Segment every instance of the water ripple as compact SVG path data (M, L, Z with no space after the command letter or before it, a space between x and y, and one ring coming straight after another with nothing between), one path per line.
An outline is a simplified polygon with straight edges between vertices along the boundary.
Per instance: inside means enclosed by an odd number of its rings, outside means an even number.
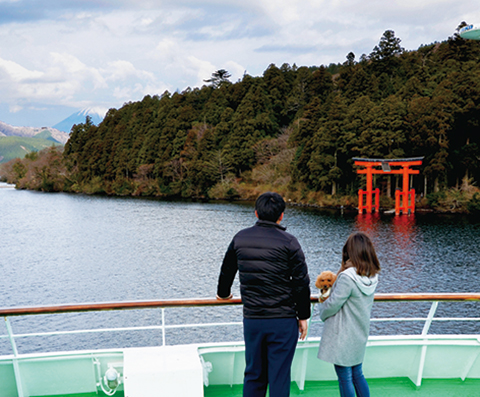
M234 234L256 222L252 204L169 202L151 199L117 198L62 194L48 194L0 188L0 207L1 265L0 292L1 306L46 305L85 302L210 297L215 295L219 269L225 251ZM288 207L282 224L298 238L305 252L311 276L313 293L315 276L323 270L336 271L340 264L342 247L349 234L357 230L366 232L374 242L382 267L378 292L478 292L479 266L480 224L472 218L432 215L396 216L362 215ZM15 333L42 330L160 324L161 315L158 309L117 313L92 313L12 319ZM59 350L76 348L158 344L161 339L159 332L150 331L141 336L136 332L119 335L84 336L20 340L20 351L36 351L46 347ZM168 322L241 321L241 307L192 310L179 309L167 312ZM173 331L167 334L167 342L242 339L241 328L221 327L214 330ZM417 310L428 312L428 306L381 304L374 307L374 315L388 315L390 311L411 315ZM440 305L458 315L468 315L477 304L469 304L453 310L449 305ZM421 325L413 324L408 326L392 326L390 332L417 332ZM386 332L382 326L373 325L372 332ZM233 287L234 295L240 294L237 278ZM434 325L439 332L449 328L444 325ZM8 345L2 341L0 349L8 349ZM313 333L320 332L320 325Z

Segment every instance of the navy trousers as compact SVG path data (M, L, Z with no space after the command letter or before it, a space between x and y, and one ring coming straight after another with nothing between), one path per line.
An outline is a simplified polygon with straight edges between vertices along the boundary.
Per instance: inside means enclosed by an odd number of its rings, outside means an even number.
M243 397L265 397L268 385L270 397L288 397L290 393L291 371L291 366L299 334L297 318L257 319L244 318L245 357L246 363L243 391Z

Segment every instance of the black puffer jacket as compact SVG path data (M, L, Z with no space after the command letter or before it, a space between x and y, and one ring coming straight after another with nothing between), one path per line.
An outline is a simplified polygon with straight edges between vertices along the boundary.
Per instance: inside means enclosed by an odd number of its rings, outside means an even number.
M219 297L228 297L237 271L239 271L241 296L244 307L244 318L275 318L296 317L300 319L308 319L310 315L310 282L304 254L297 239L287 232L285 228L273 222L260 220L254 226L243 230L236 234L228 248L221 269L217 293Z

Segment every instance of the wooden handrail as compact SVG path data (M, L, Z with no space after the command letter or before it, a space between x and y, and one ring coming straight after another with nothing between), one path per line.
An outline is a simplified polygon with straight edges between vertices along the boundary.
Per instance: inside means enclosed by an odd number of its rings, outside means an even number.
M240 298L234 298L227 300L220 300L209 298L202 298L198 299L185 299L169 300L145 301L94 303L84 303L64 305L25 307L0 308L0 316L4 317L13 316L47 314L77 312L85 312L119 310L125 310L155 308L181 307L202 306L215 306L238 305L242 303ZM375 295L375 301L382 302L415 301L480 301L480 293L402 293L396 294L380 293ZM311 302L314 303L318 302L318 296L311 296Z
M109 311L112 310L125 310L155 308L182 307L201 306L217 306L241 304L241 298L236 298L225 300L221 300L206 298L204 299L184 299L170 300L148 301L114 302L92 303L85 303L62 305L27 307L0 308L0 316L14 316L25 315L48 314L74 312Z
M375 295L375 301L388 301L392 302L399 301L480 301L480 293L396 293L380 293Z

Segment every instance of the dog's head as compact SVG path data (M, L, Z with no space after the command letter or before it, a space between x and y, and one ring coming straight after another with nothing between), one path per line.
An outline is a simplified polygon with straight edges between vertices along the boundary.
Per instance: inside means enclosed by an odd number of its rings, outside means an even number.
M336 276L333 272L329 271L323 271L317 278L315 284L316 287L323 293L325 293L328 289L332 287L336 279Z

